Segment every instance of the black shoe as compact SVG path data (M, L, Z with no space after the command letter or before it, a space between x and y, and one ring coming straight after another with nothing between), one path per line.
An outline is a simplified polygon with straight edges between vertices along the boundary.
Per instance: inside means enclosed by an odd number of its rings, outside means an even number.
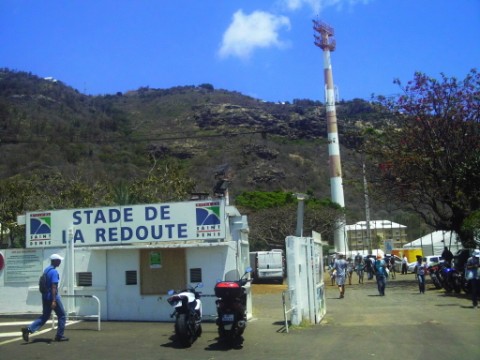
M55 341L61 342L64 341L69 341L69 338L68 338L64 336L56 336L55 339Z
M22 333L22 336L25 342L29 342L29 338L30 330L26 327L25 327L21 329Z

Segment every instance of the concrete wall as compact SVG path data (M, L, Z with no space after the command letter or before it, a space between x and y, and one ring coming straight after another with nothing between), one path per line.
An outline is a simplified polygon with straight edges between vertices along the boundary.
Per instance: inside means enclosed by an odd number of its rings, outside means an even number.
M92 286L82 287L76 285L73 292L77 295L94 295L100 299L101 305L101 319L106 320L164 321L170 321L171 307L167 302L167 294L141 295L140 282L140 277L137 285L125 285L124 272L130 270L135 270L140 274L140 249L122 250L93 250L83 248L75 250L75 272L92 272ZM201 268L203 286L201 290L202 294L203 311L205 320L214 319L216 315L214 287L217 280L229 280L238 279L241 274L237 268L239 259L248 259L248 255L236 253L238 249L248 254L248 243L237 246L237 242L231 242L226 245L208 247L186 248L186 266L187 282L190 282L188 268ZM0 273L0 313L6 314L19 313L41 313L41 296L36 282L13 284L4 284L4 269ZM92 315L97 313L97 303L89 298L78 298L74 301L64 296L63 301L66 309L73 309L78 315ZM67 295L68 258L66 258L58 269L61 278L60 291L62 295ZM49 249L44 251L44 259L42 269L48 266L50 254L56 252L65 257L65 249ZM251 298L248 311L251 315ZM247 266L240 265L242 270Z

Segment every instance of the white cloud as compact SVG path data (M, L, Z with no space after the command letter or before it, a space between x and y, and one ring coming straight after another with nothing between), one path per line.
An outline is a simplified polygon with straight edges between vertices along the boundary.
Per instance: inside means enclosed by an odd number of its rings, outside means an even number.
M279 39L279 31L284 28L290 30L290 21L288 17L273 14L261 11L256 11L248 15L239 9L233 16L233 21L223 35L222 43L218 54L223 58L231 56L247 59L251 56L252 52L258 48L264 48L273 47L282 48L287 44Z
M301 8L305 5L311 6L310 7L314 10L312 11L317 12L320 10L320 6L323 1L324 3L324 0L282 0L287 8L290 10L297 10Z
M367 4L373 0L281 0L281 1L287 9L292 11L300 9L305 6L309 6L313 11L314 13L318 14L325 8L334 6L341 10L345 6L352 7L358 4Z

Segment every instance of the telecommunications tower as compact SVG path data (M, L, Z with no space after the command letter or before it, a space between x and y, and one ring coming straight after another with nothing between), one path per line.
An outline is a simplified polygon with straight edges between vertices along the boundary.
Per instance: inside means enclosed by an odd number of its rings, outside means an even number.
M335 50L336 44L334 37L334 29L326 24L313 19L314 39L314 44L323 50L324 77L325 79L325 98L326 114L328 137L329 165L331 194L332 201L344 207L344 198L342 178L340 151L335 104L335 91L334 87L330 53ZM334 241L335 251L345 253L348 251L348 247L345 235L345 218L343 215L335 226L334 237Z

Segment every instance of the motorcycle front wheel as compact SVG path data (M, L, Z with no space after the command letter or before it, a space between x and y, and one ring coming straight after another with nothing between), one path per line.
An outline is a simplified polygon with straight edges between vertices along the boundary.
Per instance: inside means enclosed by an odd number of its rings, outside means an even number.
M440 281L437 276L433 275L434 276L431 276L432 281L436 289L438 289L442 288L442 285Z

